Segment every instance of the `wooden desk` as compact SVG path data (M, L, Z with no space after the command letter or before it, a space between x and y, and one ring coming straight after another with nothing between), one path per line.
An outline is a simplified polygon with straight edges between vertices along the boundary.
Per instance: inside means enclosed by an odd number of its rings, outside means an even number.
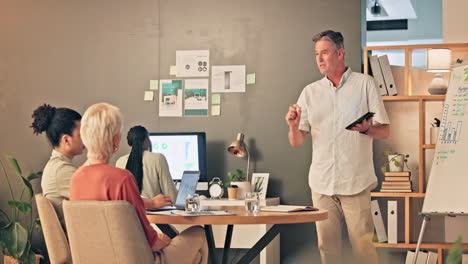
M328 215L327 211L287 213L265 212L260 211L257 215L247 214L243 206L224 206L214 207L214 206L209 209L222 210L235 214L230 216L188 216L166 215L146 215L149 221L158 225L165 224L204 225L208 243L210 254L211 263L217 263L214 251L214 245L213 234L211 225L228 225L225 242L222 263L226 263L228 258L229 251L234 225L270 224L273 224L273 227L269 229L261 239L240 259L238 263L250 263L261 251L265 246L281 232L283 226L287 224L293 224L313 222L327 219Z

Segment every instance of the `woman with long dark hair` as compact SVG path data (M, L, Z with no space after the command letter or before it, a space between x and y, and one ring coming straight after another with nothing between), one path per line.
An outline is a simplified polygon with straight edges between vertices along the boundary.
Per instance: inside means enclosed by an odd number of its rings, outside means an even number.
M58 215L63 224L62 200L69 199L69 185L72 175L77 169L71 162L74 157L83 153L84 147L80 135L80 125L81 115L77 112L68 108L58 108L45 104L36 109L32 114L33 122L31 126L35 135L45 132L48 139L53 149L51 156L44 169L41 181L43 195L49 199L55 208Z
M127 142L131 149L130 154L120 157L115 165L120 168L124 168L130 171L136 180L138 188L142 196L146 198L150 198L160 194L169 195L174 203L177 193L177 191L173 182L166 159L163 154L148 151L151 147L148 130L142 126L134 126L129 131L127 135Z

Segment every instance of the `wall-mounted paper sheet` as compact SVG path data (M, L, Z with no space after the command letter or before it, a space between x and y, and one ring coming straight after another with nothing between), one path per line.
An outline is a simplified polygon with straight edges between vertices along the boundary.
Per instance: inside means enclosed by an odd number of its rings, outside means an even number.
M182 80L160 80L159 107L159 116L163 117L168 116L182 116Z
M176 51L176 64L177 68L176 75L178 77L209 77L209 50L188 50L186 51Z
M245 81L246 73L245 75L246 69L245 65L231 65L227 66L212 66L212 92L226 93L233 92L245 92L246 83Z
M184 116L208 116L208 79L185 79L184 99L185 107L184 112Z

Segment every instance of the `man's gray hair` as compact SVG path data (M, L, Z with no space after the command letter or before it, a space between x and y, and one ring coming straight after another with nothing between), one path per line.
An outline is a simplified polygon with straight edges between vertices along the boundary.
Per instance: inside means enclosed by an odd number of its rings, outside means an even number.
M344 40L343 35L339 32L334 31L330 30L325 30L327 31L323 31L317 34L313 37L313 42L315 43L321 40L328 40L332 42L336 50L341 49L339 48L344 48Z

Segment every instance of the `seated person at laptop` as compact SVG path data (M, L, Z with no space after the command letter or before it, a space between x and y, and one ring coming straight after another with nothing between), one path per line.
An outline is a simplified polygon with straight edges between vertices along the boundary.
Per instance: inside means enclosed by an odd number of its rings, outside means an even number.
M40 134L45 131L48 139L53 149L51 156L44 169L41 180L41 185L44 196L49 199L56 211L62 226L65 227L62 208L62 201L69 198L69 187L70 179L77 168L70 162L74 157L83 153L84 147L80 135L80 125L81 115L77 112L68 108L56 108L47 104L44 104L36 109L32 114L33 122L31 126L36 135Z
M83 116L81 128L81 134L83 142L87 149L87 161L73 174L70 185L70 200L95 200L99 201L122 200L128 201L135 209L146 235L149 246L157 252L154 257L162 263L207 263L208 255L208 249L203 228L197 226L191 227L180 234L172 240L164 234L159 234L151 227L146 215L143 201L139 193L135 180L129 171L111 166L109 162L113 154L118 150L121 138L122 122L122 115L117 107L104 103L99 103L89 107Z
M116 163L116 167L127 169L132 173L136 180L138 188L142 196L148 198L153 197L159 194L164 194L170 196L171 201L175 202L177 191L173 182L166 159L163 154L150 152L151 148L148 131L142 126L134 126L129 131L127 135L127 142L131 149L130 154L119 158Z

